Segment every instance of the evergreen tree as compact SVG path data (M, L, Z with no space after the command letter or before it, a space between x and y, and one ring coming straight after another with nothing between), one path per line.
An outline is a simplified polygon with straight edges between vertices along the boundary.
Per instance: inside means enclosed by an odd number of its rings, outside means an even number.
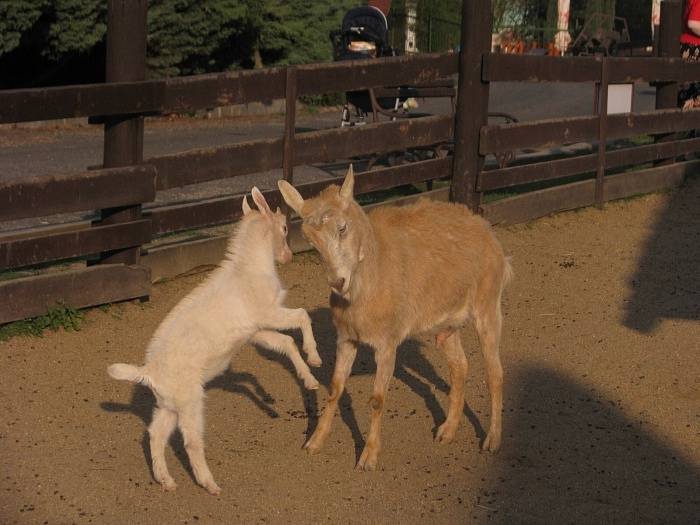
M50 3L45 15L48 19L47 46L43 53L52 59L57 59L66 54L77 54L89 52L95 45L104 40L106 32L106 2L99 0L55 0Z
M12 51L19 46L23 34L29 30L38 20L47 4L47 0L3 0L0 4L0 56Z

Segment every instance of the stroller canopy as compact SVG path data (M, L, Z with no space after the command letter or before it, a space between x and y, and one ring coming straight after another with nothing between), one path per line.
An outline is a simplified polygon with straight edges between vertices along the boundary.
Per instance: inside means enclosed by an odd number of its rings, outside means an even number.
M386 17L382 11L375 7L371 6L363 6L354 8L348 11L344 17L342 23L342 32L345 34L351 34L356 36L360 40L367 40L375 42L380 47L385 47L388 42L388 23Z

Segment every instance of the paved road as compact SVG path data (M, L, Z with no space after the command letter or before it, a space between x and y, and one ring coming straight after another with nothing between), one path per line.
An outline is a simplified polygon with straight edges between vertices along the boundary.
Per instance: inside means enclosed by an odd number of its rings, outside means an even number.
M51 129L0 129L0 181L30 176L77 172L102 162L103 135L99 126ZM280 137L283 133L283 120L280 116L263 118L201 119L181 119L147 122L144 140L144 153L146 157L263 138ZM494 83L491 90L490 111L511 113L522 121L546 118L559 118L591 114L593 107L593 86L589 84L560 83L554 84ZM159 193L157 203L181 201L242 192L256 184L263 189L274 187L276 180L280 178L281 170L272 170L264 173L190 186ZM339 115L337 111L324 111L314 114L306 114L299 119L298 132L339 126ZM646 85L636 85L634 109L639 112L654 108L654 90ZM305 182L330 176L328 169L306 166L295 169L295 181ZM451 105L447 99L421 100L418 111L440 114L449 113ZM8 224L0 225L0 231L7 229ZM13 223L13 229L26 223Z

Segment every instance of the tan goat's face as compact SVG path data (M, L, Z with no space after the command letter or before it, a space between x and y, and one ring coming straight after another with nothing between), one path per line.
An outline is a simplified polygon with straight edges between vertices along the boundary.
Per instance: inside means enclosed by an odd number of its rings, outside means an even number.
M272 242L274 258L277 263L284 264L292 261L292 253L287 242L288 229L286 216L281 211L279 206L275 212L272 212L264 197L257 187L252 188L252 196L255 203L264 220L272 237ZM247 201L245 196L242 202L243 215L248 215L252 210Z
M303 235L320 254L326 265L328 283L335 292L342 296L347 294L357 267L363 257L362 246L362 239L357 227L358 223L357 218L363 213L353 198L354 176L351 165L341 188L334 185L325 189L315 198L304 200L294 187L283 181L278 182L282 196L290 207L296 211L303 220L302 229Z

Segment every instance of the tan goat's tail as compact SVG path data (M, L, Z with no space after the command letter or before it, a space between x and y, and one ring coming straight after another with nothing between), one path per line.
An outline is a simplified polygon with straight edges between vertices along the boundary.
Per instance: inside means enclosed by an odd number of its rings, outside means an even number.
M514 277L514 273L511 262L513 257L507 256L505 259L503 278L503 289L512 281Z
M150 377L144 373L143 367L137 367L133 365L121 363L113 364L108 367L107 371L110 376L115 379L128 381L134 383L138 383L152 388L152 383Z

